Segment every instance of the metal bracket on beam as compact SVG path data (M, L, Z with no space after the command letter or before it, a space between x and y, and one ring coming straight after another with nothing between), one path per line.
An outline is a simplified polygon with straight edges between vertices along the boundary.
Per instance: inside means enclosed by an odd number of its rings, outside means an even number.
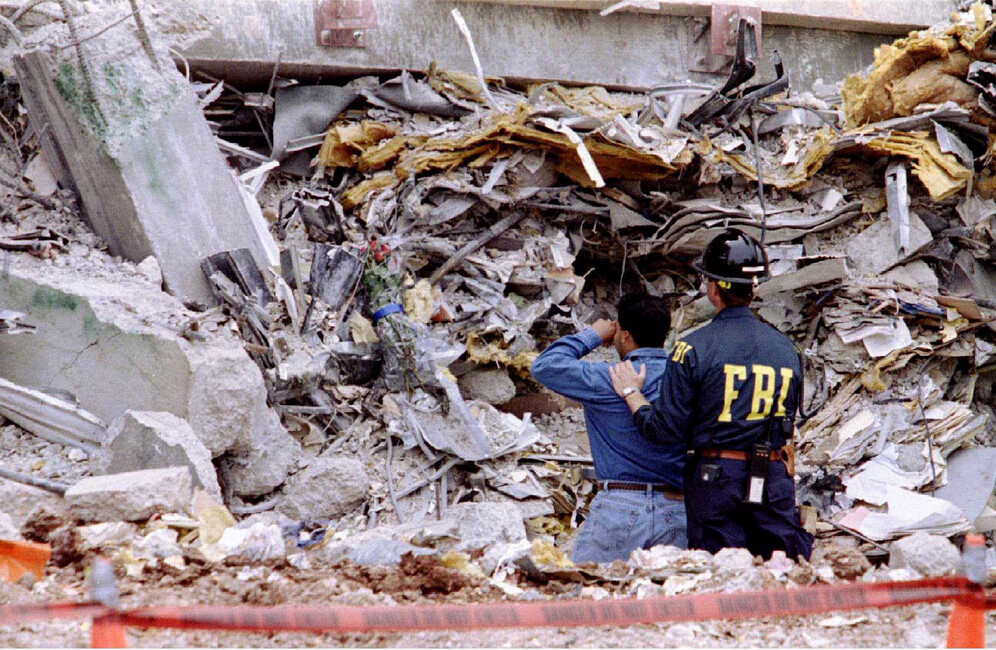
M761 28L762 14L760 8L737 5L713 4L710 19L694 19L691 24L691 30L689 36L689 60L688 67L690 71L714 74L726 74L735 53L738 27L741 17L754 23L759 53L761 45Z
M314 0L314 10L316 45L327 47L366 47L368 43L368 31L378 27L378 18L375 0Z

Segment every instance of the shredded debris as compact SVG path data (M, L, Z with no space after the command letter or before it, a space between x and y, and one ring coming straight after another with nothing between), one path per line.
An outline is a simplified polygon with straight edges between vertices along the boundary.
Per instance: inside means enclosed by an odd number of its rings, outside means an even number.
M188 589L190 601L276 603L328 598L349 603L668 595L948 574L957 568L949 538L996 531L993 388L996 372L996 272L993 255L996 183L990 142L996 96L992 8L980 3L940 25L876 49L874 66L825 96L793 91L780 59L774 80L747 87L755 67L745 24L729 82L713 90L689 83L637 94L551 82L524 86L440 68L310 87L282 76L278 63L268 92L238 87L194 69L177 74L168 49L208 28L205 17L151 3L136 22L124 3L85 3L79 15L44 21L2 48L5 58L43 51L55 67L46 70L76 126L49 135L22 95L40 80L5 76L0 92L3 117L0 316L1 383L0 468L36 483L0 479L0 534L52 544L55 569L29 588L0 593L0 602L84 595L83 569L100 552L111 557L128 603L154 602L145 587ZM766 242L774 277L759 288L756 313L795 341L805 357L805 413L795 436L797 489L805 526L819 538L812 564L777 556L762 566L741 549L716 554L656 546L609 565L572 565L568 555L594 492L582 411L534 383L529 367L545 343L610 313L618 295L633 289L668 297L674 306L672 341L713 315L689 263L716 234L732 225ZM199 124L216 136L219 166L241 196L238 238L222 231L210 251L178 271L179 243L151 240L138 260L113 256L121 244L103 237L82 179L54 156L80 128L115 157L129 138L152 136L179 96L197 97ZM213 301L181 300L175 279L190 271ZM815 629L860 628L864 617L822 617ZM100 367L137 372L98 388ZM65 502L37 485L67 483ZM809 645L810 637L794 635L777 642ZM472 51L471 26L458 20ZM127 28L99 30L119 18Z

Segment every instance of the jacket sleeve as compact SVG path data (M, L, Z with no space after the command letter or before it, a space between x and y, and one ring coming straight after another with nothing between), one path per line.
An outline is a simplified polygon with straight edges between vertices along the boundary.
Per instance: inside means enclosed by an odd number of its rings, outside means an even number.
M607 363L599 362L584 362L581 358L602 345L601 336L592 328L588 328L578 334L562 337L547 347L533 363L532 374L539 383L557 393L580 402L599 402L619 399L612 386Z
M678 342L662 376L660 392L655 403L641 407L634 415L637 426L642 436L650 442L657 444L690 446L691 442L691 428L692 412L695 396L695 371L696 363L695 350L685 342Z

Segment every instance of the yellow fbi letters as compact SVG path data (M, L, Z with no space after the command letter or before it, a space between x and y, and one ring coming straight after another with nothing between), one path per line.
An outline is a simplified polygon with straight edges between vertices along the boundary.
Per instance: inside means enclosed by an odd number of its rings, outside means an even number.
M751 410L745 420L749 421L763 420L769 416L775 404L776 376L776 369L765 365L753 364L750 371L753 376L753 392L751 398ZM740 395L739 389L747 381L748 369L745 365L724 364L725 380L723 409L718 418L718 422L732 422L732 406ZM792 369L782 367L777 370L781 380L775 417L784 417L786 414L784 405L794 373Z

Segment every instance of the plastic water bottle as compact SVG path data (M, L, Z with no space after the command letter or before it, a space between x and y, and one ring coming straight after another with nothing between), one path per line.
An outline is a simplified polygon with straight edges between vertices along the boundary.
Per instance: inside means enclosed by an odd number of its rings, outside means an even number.
M966 536L963 547L962 560L961 564L962 574L974 583L980 584L984 584L987 573L985 559L986 549L984 536L980 534L970 534Z

